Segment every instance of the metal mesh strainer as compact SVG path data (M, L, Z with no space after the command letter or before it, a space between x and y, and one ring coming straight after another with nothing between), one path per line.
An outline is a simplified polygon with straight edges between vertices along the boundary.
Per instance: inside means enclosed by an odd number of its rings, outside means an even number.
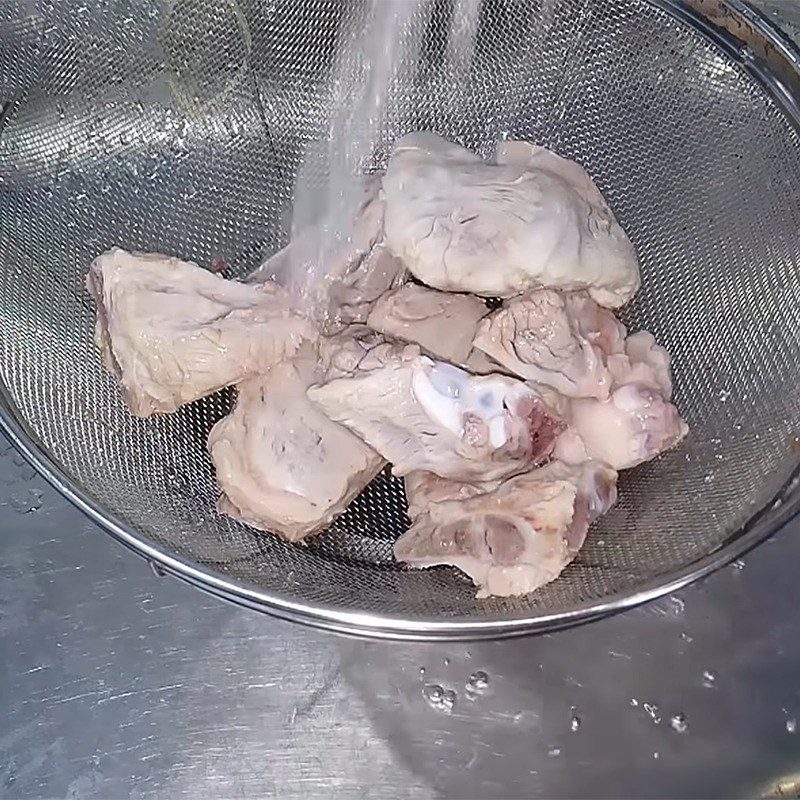
M678 403L693 432L681 448L622 477L620 503L593 532L580 556L558 581L530 597L476 602L472 585L450 569L410 572L393 563L390 546L405 525L402 484L384 474L328 532L303 547L267 537L213 513L216 490L204 442L211 425L230 408L230 394L207 399L168 417L139 421L129 416L91 345L92 310L82 280L91 258L111 245L173 253L206 264L223 257L240 276L285 242L294 176L306 143L324 131L331 98L326 82L341 16L361 14L361 5L321 0L134 0L113 2L6 0L0 13L0 100L5 102L0 140L0 410L13 437L59 486L123 540L180 576L240 602L338 629L398 636L471 636L515 633L591 616L674 587L742 551L787 517L796 502L792 477L800 456L800 302L800 149L794 52L738 0L563 0L485 0L468 81L441 60L449 3L435 1L413 19L410 34L422 42L421 61L395 88L385 141L413 129L433 129L485 154L504 135L540 142L587 165L641 253L644 288L625 315L631 328L647 327L674 354Z

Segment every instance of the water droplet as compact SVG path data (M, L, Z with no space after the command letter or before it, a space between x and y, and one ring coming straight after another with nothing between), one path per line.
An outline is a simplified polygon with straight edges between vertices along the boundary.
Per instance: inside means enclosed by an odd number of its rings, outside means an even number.
M483 693L487 687L489 682L488 674L484 671L474 671L469 677L465 687L468 695L479 695Z
M164 577L166 574L161 566L154 561L149 561L149 563L151 570L156 577Z
M581 723L581 719L578 715L573 715L570 721L570 730L573 732L577 732L580 727Z
M423 696L430 705L438 705L441 701L443 697L443 688L439 685L434 685L428 684L423 687L422 692Z
M448 712L452 711L456 701L457 696L454 690L445 690L441 685L435 684L426 684L422 689L422 694L428 705L437 710Z
M669 600L672 606L672 610L673 614L677 616L682 614L685 608L685 602L682 598L675 596L670 596Z
M661 716L659 714L659 709L658 705L645 702L643 703L643 707L646 712L650 717L655 724L660 724L661 720Z
M11 505L14 510L21 514L26 514L38 511L41 508L43 493L37 489L31 489L18 495L12 496L10 500Z
M786 721L786 729L788 733L793 734L797 731L797 722L795 718L791 718Z
M715 683L717 675L714 670L705 670L703 673L703 685L707 688L712 688Z
M670 725L672 729L679 733L685 733L688 729L688 723L684 714L683 713L679 713L672 716L670 720Z

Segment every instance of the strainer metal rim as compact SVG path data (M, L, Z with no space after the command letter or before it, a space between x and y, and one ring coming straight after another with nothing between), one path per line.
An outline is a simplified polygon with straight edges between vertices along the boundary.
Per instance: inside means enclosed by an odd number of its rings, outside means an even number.
M62 470L16 411L5 384L0 379L0 427L29 462L59 492L117 540L167 573L230 602L292 621L339 633L394 640L470 640L508 637L554 630L620 612L678 590L736 559L774 533L800 511L800 466L796 469L774 498L714 551L669 574L652 579L633 591L620 591L598 600L589 600L569 610L522 617L487 617L479 621L447 618L419 618L412 620L395 616L343 610L331 605L300 603L284 595L261 591L168 553L142 538L127 522L108 512ZM710 40L743 68L778 102L791 122L800 129L800 97L754 58L734 36L713 26L695 6L708 5L707 0L649 0ZM760 13L743 0L713 0L718 7L731 9L775 49L800 80L800 50Z

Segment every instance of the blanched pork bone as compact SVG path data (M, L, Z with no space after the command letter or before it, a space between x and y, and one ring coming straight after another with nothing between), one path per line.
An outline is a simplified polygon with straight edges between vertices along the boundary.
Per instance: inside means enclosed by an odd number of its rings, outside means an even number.
M564 424L546 405L536 391L517 380L498 375L475 377L456 367L421 356L418 347L408 346L386 354L370 369L359 368L354 375L338 379L309 390L309 396L332 419L347 426L394 465L394 474L402 476L418 469L459 480L492 480L518 473L547 459Z
M116 248L96 258L87 275L87 287L97 306L96 341L101 350L104 364L116 375L132 413L141 417L174 411L180 406L266 370L283 359L293 356L303 343L315 341L318 334L313 325L289 311L285 293L273 283L251 286L227 280L192 263L157 254L130 253Z
M416 517L415 523L395 542L394 552L397 559L418 568L449 564L466 573L478 587L477 597L520 595L528 593L554 580L573 559L584 542L590 524L611 507L616 499L616 472L596 462L589 462L573 467L554 461L545 467L511 478L492 491L458 499L434 503Z
M605 402L587 399L579 399L572 402L570 426L581 438L590 457L602 461L617 470L627 469L650 460L679 443L688 434L688 426L681 418L676 407L665 399L659 392L643 384L632 383L616 388Z
M585 292L563 293L542 289L511 300L480 323L474 345L515 375L551 387L565 396L607 398L612 384L612 377L607 364L609 356L624 353L625 329L608 310L598 306Z
M615 385L620 385L633 383L644 384L657 391L668 401L672 397L671 357L665 348L657 344L652 334L646 331L641 331L631 335L625 340L624 353L612 356L608 361Z
M431 133L414 133L397 140L382 182L386 207L384 225L387 246L404 261L414 276L433 288L508 298L531 288L586 289L599 304L614 309L629 300L640 286L639 267L635 250L588 174L579 166L545 149L522 142L505 143L498 149L496 165L484 162L474 154Z
M577 399L572 401L570 427L581 439L589 456L601 460L617 470L627 469L649 460L678 444L688 434L688 427L670 400L672 389L669 354L657 344L650 333L640 332L627 338L624 353L609 358L609 368L613 376L612 392L608 400Z
M331 420L306 398L308 381L314 372L314 363L278 364L264 376L250 379L240 385L237 402L233 412L215 425L209 436L208 445L223 494L218 505L220 511L264 531L276 533L292 541L298 541L327 527L370 482L385 464L381 457L344 427Z
M441 292L414 284L408 284L382 296L375 304L366 322L374 330L403 341L417 344L432 356L457 364L463 364L470 356L478 322L488 313L485 304L475 296Z

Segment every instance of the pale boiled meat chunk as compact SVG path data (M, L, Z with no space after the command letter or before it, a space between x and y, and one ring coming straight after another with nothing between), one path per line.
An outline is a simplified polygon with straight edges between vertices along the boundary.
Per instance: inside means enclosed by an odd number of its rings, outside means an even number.
M616 499L616 472L601 463L589 461L574 467L555 461L539 469L508 479L491 491L429 504L427 509L417 515L414 523L394 544L396 559L417 568L451 565L466 573L478 587L477 597L522 595L531 592L555 579L577 554L584 541L590 524L611 507Z
M615 384L636 383L645 384L658 391L667 401L672 397L671 357L667 350L657 343L653 335L646 331L641 331L627 337L625 341L624 352L615 354L608 359L609 370L612 374Z
M509 371L499 363L477 348L473 347L465 361L460 365L467 371L475 375L503 374L510 375Z
M571 425L580 436L590 456L603 461L618 470L628 469L653 458L678 444L688 434L688 427L681 418L675 406L668 402L656 391L643 385L629 384L614 390L609 400L602 402L584 399L573 401Z
M571 430L559 437L555 453L573 463L583 457L601 459L616 469L625 469L652 458L676 444L688 431L670 400L672 390L669 355L646 330L627 337L625 329L608 310L601 307L584 292L562 293L542 289L513 299L480 323L475 341L476 347L500 363L513 374L549 387L572 399L569 414Z
M609 360L609 368L613 375L613 386L609 399L604 402L591 399L576 399L571 402L570 427L581 439L589 457L601 460L618 470L627 469L649 460L678 444L687 434L689 429L670 400L672 389L669 353L659 346L647 331L629 336L625 344L625 353L612 356Z
M353 375L366 358L367 365L383 352L394 352L394 347L386 342L382 335L365 325L356 323L335 334L320 337L318 345L318 383L323 383L339 378Z
M590 460L586 445L581 437L573 427L567 427L558 437L555 443L553 453L553 460L562 462L569 465L576 466L580 465Z
M375 303L366 322L374 330L403 341L418 344L426 352L437 358L457 364L466 362L471 353L478 323L487 313L486 305L476 296L441 292L414 284L407 284L397 289L386 293Z
M500 481L470 482L458 481L441 477L430 472L420 471L414 471L404 477L404 486L408 508L407 513L410 519L414 520L421 514L427 511L432 504L437 503L465 499L494 490L500 485Z
M479 324L474 345L515 375L530 381L547 385L568 397L595 397L603 400L608 397L613 378L608 365L609 356L624 353L625 328L610 311L598 305L584 292L562 293L547 289L539 289L508 301Z
M240 385L235 410L212 428L208 443L222 495L218 507L221 512L263 530L276 533L292 541L298 541L327 527L369 483L386 463L379 455L346 428L332 421L307 399L306 390L316 371L316 361L299 359L295 362L276 365L265 375L247 380Z
M407 270L402 261L392 255L383 243L376 243L362 259L351 262L346 272L338 276L334 274L329 293L330 300L328 328L334 330L347 324L366 322L374 305L386 291L402 285L406 281Z
M431 133L413 133L396 141L383 181L383 195L386 205L384 224L386 243L393 254L402 259L416 278L434 288L508 298L531 288L586 289L599 304L613 309L628 301L640 286L639 267L634 248L584 169L540 147L521 143L501 145L496 165L485 162L474 154Z
M129 253L116 247L93 261L85 283L97 306L96 342L101 349L104 363L117 377L132 413L140 417L175 411L178 407L261 372L284 359L292 357L304 342L317 340L317 328L289 310L286 294L274 283L252 286L227 280L192 263L158 254Z
M523 471L547 459L564 424L534 389L517 380L498 375L475 377L458 368L421 355L418 347L409 345L392 349L376 348L381 357L369 354L372 364L361 363L354 374L310 389L308 395L332 419L347 426L393 464L394 474L402 476L417 470L425 470L446 477L463 480L493 480Z

